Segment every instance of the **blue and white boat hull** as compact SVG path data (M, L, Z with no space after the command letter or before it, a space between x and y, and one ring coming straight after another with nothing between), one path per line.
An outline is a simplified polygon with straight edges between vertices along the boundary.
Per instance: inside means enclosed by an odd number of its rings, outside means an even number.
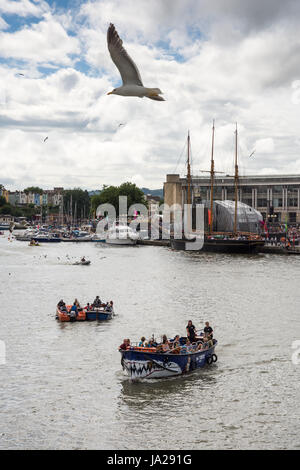
M188 373L200 368L217 360L217 357L214 352L217 343L216 340L214 345L208 349L204 350L200 350L192 353L182 354L155 353L131 350L119 350L122 356L121 363L123 368L127 373L131 379L160 378L170 377Z
M102 311L100 310L96 311L92 310L94 311L86 311L86 320L90 321L94 321L98 320L102 321L109 320L111 319L113 315L113 311L107 312L103 310Z

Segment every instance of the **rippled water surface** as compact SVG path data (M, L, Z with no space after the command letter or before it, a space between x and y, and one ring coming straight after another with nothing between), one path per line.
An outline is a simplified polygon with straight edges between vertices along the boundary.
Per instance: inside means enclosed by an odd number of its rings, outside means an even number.
M300 366L292 363L292 342L300 339L300 257L269 255L242 255L202 254L175 252L163 247L114 247L91 243L78 244L72 243L46 244L39 247L29 247L26 242L9 241L2 237L0 241L0 286L1 314L0 339L6 343L6 365L0 365L0 448L19 449L178 449L300 448L299 401ZM184 377L131 383L122 370L117 348L125 336L137 341L142 336L184 334L188 318L200 327L209 319L218 341L218 363ZM107 323L92 322L61 324L55 320L55 306L60 297L69 303L76 297L83 303L93 300L97 294L105 300L113 299L117 316ZM73 261L84 255L92 260L91 266L72 266L66 255Z

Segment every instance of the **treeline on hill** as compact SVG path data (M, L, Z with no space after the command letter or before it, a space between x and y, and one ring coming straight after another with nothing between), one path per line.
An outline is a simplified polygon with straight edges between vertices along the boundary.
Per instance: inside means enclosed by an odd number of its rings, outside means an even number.
M93 214L94 214L98 206L102 204L108 203L113 205L117 214L119 211L119 196L127 196L127 209L133 204L139 204L147 205L145 200L143 191L134 184L129 182L125 182L119 186L104 186L103 189L99 195L92 196L91 201L91 206Z

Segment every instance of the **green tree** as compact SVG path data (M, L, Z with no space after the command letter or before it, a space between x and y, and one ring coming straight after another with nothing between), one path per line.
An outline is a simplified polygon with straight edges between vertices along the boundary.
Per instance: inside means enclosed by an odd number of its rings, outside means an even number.
M5 198L6 197L0 196L0 207L5 205L7 202Z
M43 190L42 188L31 186L33 187L29 187L25 189L24 190L24 191L27 195L28 193L41 194L39 195L43 194Z
M85 218L89 216L90 208L90 203L91 203L88 191L77 188L72 189L64 191L63 196L64 214L70 215L72 211L73 220L76 219L80 219Z
M102 204L108 203L114 206L118 216L119 210L119 196L127 196L127 210L132 204L136 204L138 203L142 204L147 205L144 197L144 193L134 184L129 182L125 182L119 186L105 186L99 195L92 196L91 201L91 205L93 214L94 214L98 206Z
M11 205L6 203L7 204L2 205L0 208L0 214L9 215L13 215L12 213L12 209L13 209Z

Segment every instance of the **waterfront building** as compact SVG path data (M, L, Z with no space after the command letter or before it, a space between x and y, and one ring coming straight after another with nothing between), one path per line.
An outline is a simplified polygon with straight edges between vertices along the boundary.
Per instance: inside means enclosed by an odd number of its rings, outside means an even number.
M287 222L291 224L300 224L300 175L259 175L255 176L239 176L238 200L243 203L247 204L261 213L265 220L275 222ZM186 177L182 177L178 174L167 174L164 186L164 202L170 206L174 204L184 205L187 201L187 191L188 185ZM224 201L227 200L234 200L235 189L234 184L234 177L230 176L215 176L214 185L214 200ZM194 176L191 178L192 198L194 204L210 200L210 177L204 176Z
M0 185L0 196L4 197L7 203L9 202L9 191L5 189L5 188Z
M42 195L35 193L34 196L34 205L39 206L41 205L42 201Z
M43 192L42 197L42 205L46 205L47 207L48 203L48 194L47 192Z
M148 204L148 214L150 218L153 214L157 214L158 212L161 198L158 196L154 196L150 194L145 194L144 197Z

